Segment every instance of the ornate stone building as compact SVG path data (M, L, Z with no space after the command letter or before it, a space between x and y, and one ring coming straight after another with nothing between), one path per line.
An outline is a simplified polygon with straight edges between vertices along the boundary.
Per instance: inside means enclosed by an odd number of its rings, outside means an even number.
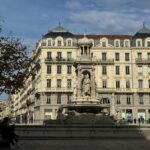
M29 122L31 120L35 123L41 122L45 119L55 119L56 117L58 108L62 105L69 104L84 104L83 98L89 105L99 105L108 107L111 115L112 114L118 113L119 118L130 120L141 118L147 121L150 117L150 30L144 26L133 36L129 35L77 35L70 32L66 29L60 26L51 30L38 41L36 45L36 55L33 57L38 67L35 79L31 78L27 79L27 83L25 89L21 89L19 92L12 96L14 103L14 114L22 123L23 117Z

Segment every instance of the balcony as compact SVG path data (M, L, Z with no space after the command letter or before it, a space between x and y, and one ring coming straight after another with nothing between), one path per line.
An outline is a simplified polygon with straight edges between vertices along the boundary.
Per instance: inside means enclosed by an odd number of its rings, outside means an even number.
M46 64L55 63L69 63L69 64L74 62L75 61L71 58L61 58L63 57L60 58L56 57L55 59L49 58L45 58L45 62Z
M54 60L51 58L45 58L45 62L50 62Z
M51 87L53 88L45 88L44 90L47 92L73 92L73 88L69 88L59 87L61 88L55 87Z
M109 65L113 65L114 63L114 59L99 59L92 57L94 58L92 58L88 56L85 57L84 55L83 57L79 57L75 60L78 62L87 63L91 62L90 63L96 64Z
M116 88L115 92L118 93L133 93L134 91L133 92L132 88Z
M136 64L150 64L150 58L145 59L147 58L144 59L142 58L138 58L135 60Z
M113 88L97 88L97 92L102 93L111 93L115 91L115 89Z
M110 64L114 64L114 59L100 59L97 61L101 64L107 64L105 65Z

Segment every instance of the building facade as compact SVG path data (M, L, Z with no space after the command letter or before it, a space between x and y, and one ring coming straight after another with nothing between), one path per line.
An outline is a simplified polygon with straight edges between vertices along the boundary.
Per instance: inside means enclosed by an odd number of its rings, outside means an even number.
M18 122L30 122L39 123L46 119L56 119L57 115L57 111L60 106L63 105L72 103L77 96L77 82L78 78L76 72L75 62L78 62L78 65L86 63L86 68L94 67L94 73L96 85L96 92L99 102L97 105L107 104L110 108L113 103L116 111L115 112L119 114L119 118L125 119L130 121L141 118L143 120L147 121L150 117L150 30L144 26L133 36L129 35L81 35L73 34L63 27L59 26L51 30L46 34L36 44L36 53L34 56L34 61L36 69L36 75L33 79L30 75L26 80L26 86L13 96L12 94L12 98L14 109L14 116L17 118Z

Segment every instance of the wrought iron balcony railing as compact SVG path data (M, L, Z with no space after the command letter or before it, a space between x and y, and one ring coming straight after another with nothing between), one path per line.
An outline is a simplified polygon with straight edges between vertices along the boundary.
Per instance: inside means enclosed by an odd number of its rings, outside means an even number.
M45 63L73 63L74 61L74 59L70 58L59 58L55 57L57 58L45 58Z
M150 58L145 59L147 58L136 58L135 62L137 63L135 64L150 64Z

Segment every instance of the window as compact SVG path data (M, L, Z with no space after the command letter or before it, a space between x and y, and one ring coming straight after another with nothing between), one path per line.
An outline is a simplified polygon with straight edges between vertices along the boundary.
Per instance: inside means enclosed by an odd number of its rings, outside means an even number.
M67 65L67 74L71 74L72 72L72 66L71 65Z
M103 80L102 83L102 88L107 88L107 80Z
M116 103L119 104L120 104L120 95L117 95L116 98Z
M138 88L143 88L143 80L138 80Z
M71 88L72 86L72 80L71 79L67 79L67 88Z
M126 75L129 75L130 73L130 66L125 66L126 71Z
M68 46L71 46L71 40L68 40Z
M131 104L130 96L127 96L127 104Z
M62 59L62 53L61 52L57 52L57 57L56 57L58 61Z
M51 65L47 65L47 74L51 74Z
M102 75L106 75L107 74L107 70L106 66L102 66Z
M148 86L150 89L150 80L148 80Z
M61 104L61 94L57 94L57 104Z
M106 53L102 53L102 60L105 61L106 61L107 57L107 54Z
M129 41L124 41L124 47L129 47Z
M104 40L102 43L102 47L106 47L106 42Z
M125 53L125 61L129 61L130 60L130 56L129 53Z
M116 88L120 88L120 81L116 81Z
M126 83L126 88L130 88L130 80L127 80Z
M59 39L57 45L60 46L62 46L62 43Z
M119 47L120 46L120 42L119 41L115 41L115 47Z
M147 47L150 47L150 41L147 42Z
M71 102L71 94L67 94L68 104L72 103Z
M46 46L46 41L44 41L46 40L42 41L41 46Z
M137 41L137 47L141 47L142 46L141 41Z
M147 53L147 56L150 61L150 53Z
M119 75L120 73L120 66L116 66L116 74Z
M142 74L143 73L143 69L142 66L138 66L137 70L138 72L138 74Z
M119 61L120 57L119 53L115 53L115 60L118 61Z
M72 52L67 52L67 60L72 60Z
M51 94L47 94L47 104L51 104Z
M48 46L51 46L51 40L48 40Z
M139 95L139 104L144 104L143 95Z
M142 53L137 53L137 57L138 59L142 59Z
M51 52L47 52L47 59L51 59Z
M61 74L61 70L62 66L61 65L57 65L57 74Z
M150 74L150 66L148 66L148 74Z
M61 79L57 79L57 88L61 88Z
M51 88L51 79L47 79L47 88Z

